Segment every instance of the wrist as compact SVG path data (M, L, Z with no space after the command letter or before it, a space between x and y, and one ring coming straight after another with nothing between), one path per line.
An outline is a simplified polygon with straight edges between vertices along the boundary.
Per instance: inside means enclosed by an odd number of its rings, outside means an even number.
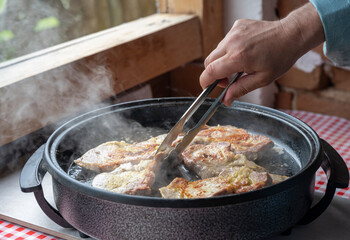
M317 11L314 6L310 2L302 7L292 12L286 17L280 21L282 26L286 33L287 37L292 41L296 51L297 55L301 56L310 50L316 47L320 44L325 41L324 33L322 23Z

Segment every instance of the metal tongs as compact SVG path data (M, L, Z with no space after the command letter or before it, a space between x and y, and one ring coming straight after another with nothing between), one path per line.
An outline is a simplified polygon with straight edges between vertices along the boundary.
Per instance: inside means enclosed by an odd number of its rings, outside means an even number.
M191 142L198 133L206 124L213 115L219 106L221 102L224 97L227 90L242 74L242 72L236 73L222 92L216 99L207 111L197 123L193 128L186 132L182 139L176 146L172 148L172 144L174 140L178 137L178 135L184 131L184 126L192 116L198 109L203 103L207 97L217 85L221 81L217 79L214 83L209 86L204 90L202 92L193 103L187 110L180 119L170 131L165 138L157 150L156 154L160 153L164 154L162 161L162 168L168 170L169 168L173 168L177 166L177 168L183 177L188 180L195 180L200 179L197 175L191 172L182 164L181 165L178 157Z

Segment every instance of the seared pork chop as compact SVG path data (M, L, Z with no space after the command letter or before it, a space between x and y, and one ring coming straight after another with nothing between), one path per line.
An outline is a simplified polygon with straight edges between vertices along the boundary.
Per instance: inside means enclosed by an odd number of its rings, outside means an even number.
M199 132L191 144L195 144L199 143L203 144L207 144L215 142L227 142L231 144L231 148L237 153L243 154L247 156L248 160L255 161L258 157L258 153L262 152L273 147L274 143L268 137L260 135L255 135L249 134L246 130L232 126L223 126L219 125L217 126L207 127Z
M267 172L264 168L258 165L251 161L247 160L246 156L242 154L235 154L231 148L230 143L226 142L214 142L206 145L200 144L194 144L188 147L184 151L181 156L184 161L185 166L195 172L199 176L203 179L211 177L215 177L219 175L222 171L228 170L234 167L246 166L256 171L261 172Z
M111 172L107 172L96 175L92 182L92 186L100 188L109 191L133 195L151 195L151 188L154 183L156 175L159 170L160 165L160 161L162 158L159 153L154 159L148 160L142 160L137 163L127 162L129 163L124 163L119 166Z
M159 135L159 136L150 138L146 141L141 142L137 143L127 143L124 141L113 141L104 143L92 149L87 152L81 157L73 161L80 166L87 169L97 172L108 172L113 170L122 164L127 163L137 163L143 160L149 160L154 158L154 155L159 146L164 139L165 135Z
M242 155L237 155L231 150L230 143L226 142L215 142L206 145L202 144L194 144L187 147L184 151L181 156L184 161L185 166L195 172L199 176L203 179L216 176L224 169L227 168L228 164L236 160L240 157L245 157Z
M270 172L270 175L272 179L272 184L276 184L285 180L289 178L288 177L283 175L271 174Z
M241 193L261 188L267 186L271 184L271 178L267 172L258 172L253 170L245 166L240 167L234 167L227 171L222 172L219 176L200 180L192 182L186 180L181 178L177 178L172 181L168 186L160 188L160 192L163 198L173 198L177 199L196 198L204 198L228 194L235 193Z
M163 198L185 199L188 198L201 198L210 197L227 194L233 193L233 187L226 178L219 177L209 178L192 182L190 182L182 178L175 178L168 186L160 188L159 190Z
M241 193L250 191L262 188L263 187L271 185L272 181L271 177L268 172L264 171L263 172L259 171L257 171L247 166L242 166L238 167L232 167L231 169L223 171L224 172L220 173L219 177L223 177L230 180L228 181L233 185L234 191L234 193Z
M207 127L198 133L192 142L181 155L186 167L197 173L203 179L193 182L180 178L176 178L167 186L159 189L163 198L201 198L233 193L239 193L257 189L283 180L287 177L276 175L269 175L264 168L248 160L255 160L258 153L273 146L273 142L265 136L251 135L245 130L230 126L219 126ZM136 195L150 195L160 184L153 185L156 179L162 179L162 173L159 169L164 158L164 153L153 156L164 138L164 134L139 143L129 143L122 141L115 141L104 143L89 151L74 162L78 165L87 169L102 173L96 175L92 182L92 186L113 192ZM183 135L179 135L172 145L174 146L181 140Z
M148 167L143 169L138 167L140 169L124 170L130 167L124 165L131 165L131 163L124 163L117 168L111 172L101 173L94 178L92 182L92 186L106 190L114 192L135 195L149 195L151 191L150 186L153 184L155 176L153 171L150 171ZM142 165L148 165L152 164L152 160L143 160L135 166Z

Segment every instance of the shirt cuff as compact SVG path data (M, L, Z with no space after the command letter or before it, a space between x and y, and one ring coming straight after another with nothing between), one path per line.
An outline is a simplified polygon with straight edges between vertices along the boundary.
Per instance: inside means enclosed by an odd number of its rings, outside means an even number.
M350 0L309 0L315 7L321 19L324 30L325 37L326 41L323 50L325 55L337 65L342 66L346 66L350 65Z

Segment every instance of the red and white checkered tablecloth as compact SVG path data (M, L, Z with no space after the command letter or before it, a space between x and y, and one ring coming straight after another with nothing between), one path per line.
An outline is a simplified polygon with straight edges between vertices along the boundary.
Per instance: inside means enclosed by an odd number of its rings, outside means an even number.
M346 119L337 117L308 112L292 110L285 110L283 111L301 120L307 124L315 130L319 137L325 140L332 146L333 146L342 157L350 170L350 121ZM322 169L319 169L316 174L316 184L315 188L317 192L318 191L324 192L326 190L327 182L327 178ZM339 189L335 192L337 196L341 196L345 198L350 198L350 191L349 187L344 189Z
M57 240L60 238L56 238L52 236L27 228L2 220L0 220L0 240L38 240L36 239L45 240Z
M285 112L301 120L306 123L316 131L320 138L322 138L334 147L342 157L350 170L350 121L342 118L307 112L291 110L282 110ZM0 240L6 239L15 240L22 240L26 239L34 240L38 239L45 240L57 240L58 238L27 228L2 220L0 220ZM326 188L327 180L326 176L320 168L316 175L316 184L315 189L318 191L324 192ZM350 188L336 190L336 195L350 199Z

